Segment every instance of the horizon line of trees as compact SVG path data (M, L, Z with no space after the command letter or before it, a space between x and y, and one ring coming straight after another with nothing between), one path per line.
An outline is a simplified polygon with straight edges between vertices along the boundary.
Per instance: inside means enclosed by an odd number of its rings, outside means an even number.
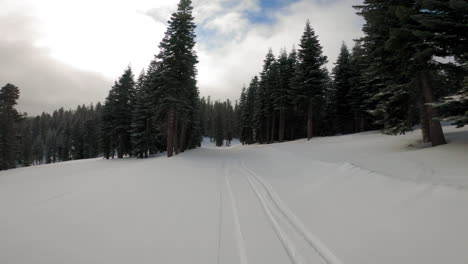
M239 109L237 101L233 104L229 99L223 102L219 100L212 101L210 95L207 98L203 97L200 101L201 134L205 137L209 138L210 142L214 142L219 147L226 146L230 146L233 139L239 137L238 117Z

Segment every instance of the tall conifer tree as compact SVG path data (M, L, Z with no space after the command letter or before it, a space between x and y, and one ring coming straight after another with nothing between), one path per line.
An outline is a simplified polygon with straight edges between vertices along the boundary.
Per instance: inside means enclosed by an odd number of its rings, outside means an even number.
M18 151L18 147L17 143L15 124L19 121L20 117L18 112L15 107L19 98L20 93L18 88L11 84L7 84L0 89L0 159L0 170L4 170L14 168L16 167L16 155Z
M306 128L307 132L307 137L310 141L313 135L313 131L317 129L313 127L313 122L319 119L320 108L323 102L324 88L326 77L324 69L324 66L327 61L327 57L322 54L322 47L309 21L307 21L304 33L302 36L298 52L298 63L296 69L295 77L292 84L294 91L294 97L293 102L296 106L296 110L302 113L306 113L307 119L307 124Z
M195 29L196 27L192 13L193 8L191 0L180 0L177 11L173 13L169 21L169 25L164 38L160 44L160 52L158 56L160 72L161 96L159 100L159 107L164 110L167 122L167 154L170 158L174 152L178 153L180 149L184 150L187 144L186 140L189 139L189 145L192 147L199 144L200 140L199 131L198 112L198 89L196 85L196 65L198 62L194 49L195 43Z

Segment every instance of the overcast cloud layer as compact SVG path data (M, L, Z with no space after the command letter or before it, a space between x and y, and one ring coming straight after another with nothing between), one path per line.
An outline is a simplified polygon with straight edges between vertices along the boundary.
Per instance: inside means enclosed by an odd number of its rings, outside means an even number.
M20 87L21 93L19 108L31 114L37 114L43 111L51 111L60 107L73 108L79 104L86 104L103 100L114 81L127 65L131 65L136 75L144 68L158 51L158 44L164 34L166 22L176 7L178 0L40 0L0 0L0 87L9 82ZM194 0L198 39L197 50L200 62L198 84L202 96L210 95L215 98L236 100L244 84L248 84L251 78L260 71L265 54L270 47L277 55L281 48L291 49L300 39L306 20L310 20L329 59L329 69L333 66L343 40L351 47L352 40L361 36L362 21L351 7L359 1L342 0Z

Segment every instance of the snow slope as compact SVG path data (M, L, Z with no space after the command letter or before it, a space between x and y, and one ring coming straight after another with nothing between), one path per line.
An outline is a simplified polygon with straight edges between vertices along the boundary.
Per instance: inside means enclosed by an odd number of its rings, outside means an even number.
M78 161L0 172L0 263L16 264L37 263L196 263L277 264L290 263L367 264L422 263L468 263L468 164L468 130L445 127L450 144L435 148L427 148L417 143L420 131L397 137L381 135L375 132L261 146L242 146L237 144L228 148L206 147L182 154L172 159L161 157L145 160L97 160Z

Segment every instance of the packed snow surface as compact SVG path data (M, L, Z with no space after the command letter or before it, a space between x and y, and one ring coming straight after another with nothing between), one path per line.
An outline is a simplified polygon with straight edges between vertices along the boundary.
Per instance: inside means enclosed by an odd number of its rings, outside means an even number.
M382 135L377 132L297 141L282 144L243 146L238 144L225 148L215 148L207 141L207 146L169 159L162 156L146 160L127 159L106 161L101 159L70 162L0 172L0 263L13 264L113 263L216 264L277 264L294 263L357 264L413 264L468 263L468 130L445 127L449 145L432 148L418 143L420 131L396 137Z

